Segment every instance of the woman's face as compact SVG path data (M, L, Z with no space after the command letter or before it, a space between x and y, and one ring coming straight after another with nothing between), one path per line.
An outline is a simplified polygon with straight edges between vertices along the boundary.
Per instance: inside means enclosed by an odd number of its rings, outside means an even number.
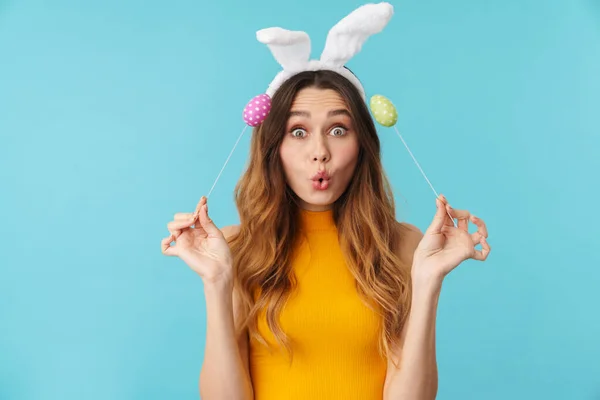
M328 89L305 88L298 92L292 104L284 138L280 148L280 155L287 183L300 199L301 208L313 211L321 211L330 209L333 203L340 197L347 187L355 170L359 151L358 139L349 110L344 100L336 91ZM330 177L322 183L313 179L313 175L323 171Z

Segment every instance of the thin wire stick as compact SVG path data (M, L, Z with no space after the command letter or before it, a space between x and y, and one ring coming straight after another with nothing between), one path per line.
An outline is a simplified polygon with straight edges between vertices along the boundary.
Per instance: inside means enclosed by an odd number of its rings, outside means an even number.
M207 201L221 175L230 159L233 153L239 142L246 130L248 126L249 125L246 125L239 136L224 164L208 194L207 197Z
M436 191L428 178L416 159L412 152L400 133L395 125L394 124L394 129L401 140L408 151L413 160L426 180L429 185L436 196L438 198L440 197L438 193ZM450 217L455 227L457 227L457 224L454 219L446 209L446 212Z

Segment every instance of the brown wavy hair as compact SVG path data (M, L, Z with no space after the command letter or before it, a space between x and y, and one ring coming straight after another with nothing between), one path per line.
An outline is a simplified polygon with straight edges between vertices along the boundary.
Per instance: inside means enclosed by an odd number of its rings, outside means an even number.
M410 309L410 266L398 257L398 247L403 231L395 216L395 204L391 187L382 167L379 137L367 106L353 84L341 75L331 71L322 70L301 72L287 80L273 96L271 110L264 122L253 130L247 167L235 188L234 197L240 217L240 228L237 234L228 239L233 256L234 286L239 293L246 317L235 329L238 336L247 328L250 336L267 346L266 341L258 331L257 320L261 310L266 309L267 323L278 343L284 347L291 357L293 352L290 341L279 325L278 318L290 294L297 284L291 265L291 255L299 234L297 196L286 183L279 153L290 109L297 92L308 87L335 90L345 99L353 120L359 143L358 161L354 175L345 191L333 205L333 217L338 230L340 246L347 264L355 279L358 293L365 304L378 313L383 320L378 349L381 356L388 356L390 350L397 342Z

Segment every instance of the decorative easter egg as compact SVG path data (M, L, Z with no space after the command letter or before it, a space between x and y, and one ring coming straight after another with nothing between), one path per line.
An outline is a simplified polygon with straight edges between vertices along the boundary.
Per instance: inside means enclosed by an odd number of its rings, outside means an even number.
M264 121L268 114L271 108L271 101L270 97L266 94L261 94L251 99L244 109L243 114L243 119L246 124L250 126L254 127L258 125Z
M397 121L398 117L397 111L395 107L390 100L385 97L381 95L375 95L371 97L370 103L370 107L376 121L383 126L390 127L395 125Z

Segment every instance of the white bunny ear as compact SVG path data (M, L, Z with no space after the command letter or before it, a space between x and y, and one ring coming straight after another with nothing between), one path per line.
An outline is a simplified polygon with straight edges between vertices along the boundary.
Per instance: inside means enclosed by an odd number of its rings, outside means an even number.
M326 64L338 67L342 67L355 55L360 51L364 42L372 35L381 32L393 15L393 5L383 2L376 4L367 4L362 6L355 10L340 21L330 30L326 42L325 47L321 55L321 61Z
M299 70L305 67L309 60L311 48L310 38L306 32L300 31L291 31L277 27L259 30L256 34L258 41L262 43L267 44L276 60L284 69L290 71Z

